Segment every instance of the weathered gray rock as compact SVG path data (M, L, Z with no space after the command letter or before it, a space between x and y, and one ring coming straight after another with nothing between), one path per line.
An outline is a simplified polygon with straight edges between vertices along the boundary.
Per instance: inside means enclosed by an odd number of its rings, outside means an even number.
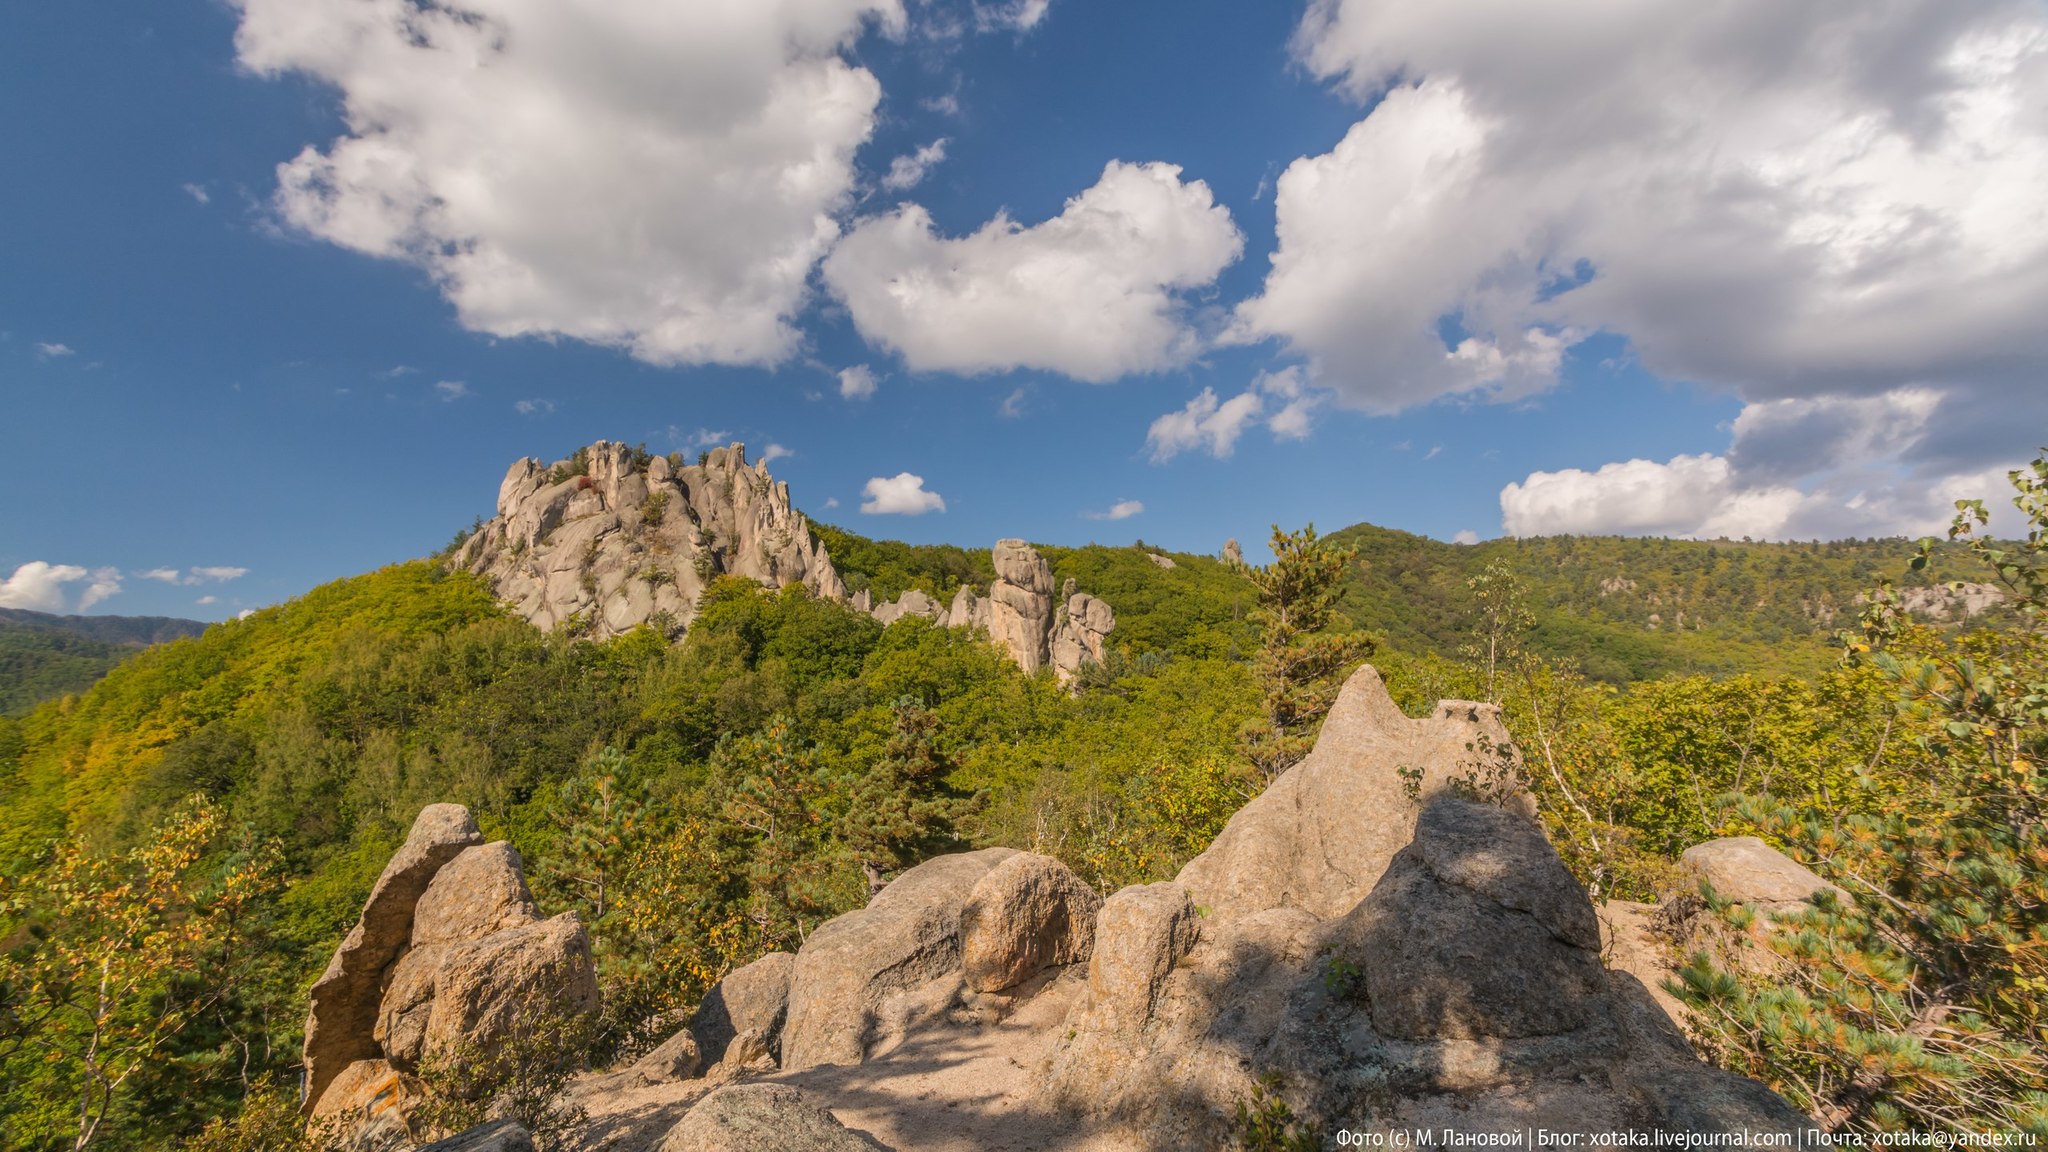
M677 1033L635 1061L629 1068L645 1083L663 1083L689 1079L698 1075L703 1063L699 1044L690 1031L685 1030Z
M1818 891L1833 891L1846 900L1846 893L1752 835L1717 839L1688 848L1681 856L1681 867L1696 880L1709 883L1720 898L1751 905L1780 914L1803 909Z
M489 1051L523 1028L529 1015L541 1010L573 1017L596 1012L600 1002L587 932L573 910L547 920L503 929L451 951L436 976L430 1015L426 1024L424 1051L456 1052L466 1045Z
M1058 610L1048 642L1049 659L1062 682L1071 681L1085 664L1099 664L1104 661L1106 637L1115 627L1114 614L1107 603L1090 595L1072 591L1070 579L1068 592Z
M1441 701L1428 719L1409 719L1393 703L1376 670L1367 664L1352 674L1325 720L1313 752L1235 814L1209 848L1186 865L1177 878L1215 918L1228 918L1274 907L1293 906L1325 919L1347 913L1376 884L1397 851L1407 844L1424 801L1448 789L1474 788L1497 793L1515 810L1533 815L1533 805L1520 783L1519 758L1494 706L1461 701Z
M974 992L995 992L1015 987L1045 968L1087 960L1092 951L1096 915L1103 901L1090 887L1056 858L1021 852L1000 862L975 884L961 914L960 941L965 987Z
M1244 565L1244 556L1238 541L1233 538L1226 540L1220 554L1221 559L1227 566L1238 567Z
M748 466L743 445L713 449L698 463L644 454L624 444L599 440L579 453L583 475L568 476L578 458L550 465L528 458L513 464L500 486L496 515L455 552L451 565L485 576L498 596L536 626L550 629L574 620L587 636L609 637L661 618L679 630L694 618L703 587L720 574L743 576L775 588L800 583L822 599L846 600L846 589L804 517L791 508L787 486L773 481L763 463Z
M536 1147L530 1133L515 1120L504 1119L490 1122L425 1146L419 1152L535 1152Z
M1156 566L1164 570L1174 570L1177 566L1176 562L1169 557L1163 554L1147 552L1145 554L1147 559Z
M476 845L461 852L438 873L417 904L411 943L414 947L478 939L499 930L541 920L539 910L524 879L523 858L508 841Z
M1372 1133L1452 1126L1461 1132L1792 1131L1808 1121L1760 1085L1705 1067L1635 978L1600 969L1598 923L1578 886L1525 814L1457 797L1446 781L1494 719L1473 705L1452 703L1421 723L1400 717L1368 671L1352 681L1315 754L1233 819L1224 857L1192 872L1199 886L1152 885L1116 893L1101 908L1088 985L1054 1041L1040 1089L1046 1103L1126 1131L1145 1147L1207 1144L1267 1072L1278 1076L1280 1098L1305 1122ZM1429 808L1420 815L1392 768L1406 766ZM1377 865L1371 855L1395 833L1407 839ZM1315 768L1305 788L1287 789L1289 779ZM1512 788L1494 793L1512 804L1527 799Z
M380 1059L384 1055L375 1037L384 974L410 942L416 905L438 872L466 848L481 842L482 836L465 808L451 803L426 806L416 818L406 841L380 875L358 921L312 989L304 1045L307 1112L313 1111L333 1078L355 1061Z
M1048 564L1027 542L1016 539L998 540L991 554L997 578L990 587L989 631L992 639L1005 648L1028 676L1047 664L1049 657L1049 642L1053 625L1053 578Z
M1588 1025L1607 989L1599 958L1599 924L1582 890L1533 821L1501 809L1443 796L1423 811L1412 843L1399 853L1372 892L1336 926L1337 953L1363 972L1374 1027L1382 1036L1407 1040L1513 1038L1560 1035Z
M781 1036L788 1010L790 986L797 957L789 953L773 952L727 974L703 999L687 1030L694 1036L697 1049L707 1060L719 1060L738 1034L752 1030L762 1035L764 1049L771 1055L779 1053Z
M1197 911L1185 887L1171 881L1124 888L1105 901L1098 914L1088 982L1090 1006L1099 1015L1102 1027L1136 1031L1150 1021L1168 975L1194 945L1200 933Z
M504 929L539 922L539 912L524 880L522 859L511 845L503 841L466 848L440 871L417 903L410 945L386 975L374 1036L387 1058L406 1071L414 1069L425 1053L429 1020L442 972L461 961L462 952L469 944Z
M912 588L904 591L896 601L875 607L872 611L874 618L885 627L906 616L916 616L937 622L949 615L949 610L923 591Z
M781 1084L741 1084L720 1088L698 1102L661 1142L661 1152L888 1152L881 1145L844 1127L833 1115L800 1090Z
M866 908L840 915L814 931L796 956L791 980L787 1021L782 1034L781 1059L784 1069L798 1070L822 1064L858 1064L864 1060L875 1037L876 1013L884 998L957 970L960 963L959 933L962 910L976 883L992 868L1016 853L1004 847L936 857L905 872L875 896Z
M957 590L943 623L950 628L971 628L985 631L989 630L990 610L988 600L978 597L970 587L964 585Z

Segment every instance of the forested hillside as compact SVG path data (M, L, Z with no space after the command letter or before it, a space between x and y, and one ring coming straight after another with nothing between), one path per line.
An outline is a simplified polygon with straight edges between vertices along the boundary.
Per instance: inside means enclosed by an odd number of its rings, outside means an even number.
M1817 672L1836 660L1835 634L1855 621L1865 595L1879 578L1896 577L1906 587L1931 588L1962 573L1951 547L1940 546L1926 570L1904 570L1915 546L1905 538L1781 543L1610 537L1503 538L1472 545L1454 545L1362 523L1331 534L1334 542L1357 549L1358 562L1343 606L1348 615L1399 648L1452 655L1470 632L1471 596L1467 582L1493 564L1503 565L1522 584L1535 624L1528 645L1549 658L1574 660L1590 678L1616 684L1677 674Z
M20 715L43 701L85 689L141 647L201 633L205 627L202 622L164 617L62 616L19 609L0 608L0 715Z
M1170 876L1297 752L1341 675L1367 652L1411 714L1446 696L1500 701L1554 844L1594 895L1652 899L1676 891L1675 855L1707 837L1754 831L1797 845L1801 821L1918 820L1953 803L1941 710L1895 711L1902 665L1841 661L1821 637L1856 625L1855 597L1879 575L1906 572L1911 550L1895 542L1776 546L1605 540L1502 541L1466 549L1362 527L1276 538L1283 561L1261 572L1142 548L1043 548L1057 581L1071 577L1115 608L1110 654L1067 691L1049 673L1032 678L975 634L908 616L889 625L804 591L719 578L681 644L645 628L598 643L541 632L497 606L478 579L421 561L335 582L284 605L139 654L85 693L0 723L0 1011L0 1146L75 1147L83 1116L101 1116L92 1146L168 1148L291 1082L308 989L422 804L458 801L522 853L546 910L576 909L590 927L606 1006L597 1055L636 1050L726 971L865 901L869 883L952 846L1003 844L1057 855L1100 891ZM880 542L820 529L849 584L884 595L985 580L985 554ZM1873 644L1936 659L1958 641L1902 618ZM2036 751L2041 737L2024 718L2003 737ZM1723 1058L1770 1071L1777 1065L1733 1043ZM1329 621L1301 608L1321 598L1342 607ZM1931 568L1966 558L1947 547L1930 553Z

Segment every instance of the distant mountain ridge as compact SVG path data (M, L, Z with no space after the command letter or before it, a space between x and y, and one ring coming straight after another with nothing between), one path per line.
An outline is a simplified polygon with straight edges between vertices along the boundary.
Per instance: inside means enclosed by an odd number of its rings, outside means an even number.
M204 622L170 617L57 615L21 609L0 608L0 716L24 713L43 701L85 690L134 652L154 644L200 635L208 625Z

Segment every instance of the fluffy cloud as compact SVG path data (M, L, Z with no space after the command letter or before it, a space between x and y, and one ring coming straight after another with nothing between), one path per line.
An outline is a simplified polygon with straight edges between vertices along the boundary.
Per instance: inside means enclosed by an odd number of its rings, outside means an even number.
M646 0L570 7L543 0L230 0L242 13L236 41L241 64L261 74L302 73L339 89L348 132L279 165L275 207L286 225L337 245L427 269L468 327L500 336L561 335L618 347L653 363L774 363L791 355L798 340L789 320L802 305L811 268L833 243L854 177L853 154L871 133L881 86L840 54L872 23L899 33L906 19L900 0L769 0L740 4L677 4Z
M442 401L449 402L465 397L469 394L469 390L465 382L457 380L443 380L435 383L434 388Z
M1944 502L2030 452L2048 413L2039 380L2048 357L2048 229L2034 190L2048 185L2048 12L2027 0L1798 5L1749 0L1705 6L1665 0L1620 7L1594 0L1314 0L1295 45L1307 68L1363 100L1386 94L1331 152L1295 161L1277 183L1279 245L1262 293L1236 310L1234 337L1281 340L1350 405L1387 412L1452 394L1507 400L1550 386L1571 345L1592 330L1621 334L1651 372L1732 392L1746 402L1729 453L1538 473L1502 494L1512 531L1603 530L1780 535L1920 531L1946 521Z
M1227 400L1220 400L1212 388L1206 388L1181 409L1153 420L1145 443L1152 462L1162 463L1187 450L1203 449L1218 459L1231 457L1237 441L1246 429L1264 423L1277 441L1306 439L1311 430L1311 415L1323 397L1306 386L1300 369L1293 366L1281 372L1260 374L1246 391ZM1278 407L1268 411L1267 398L1278 401Z
M905 191L922 182L930 168L944 160L948 142L947 138L940 138L912 153L896 157L892 160L889 171L880 179L881 186L887 191Z
M118 569L111 567L104 567L92 570L90 584L81 595L78 605L78 611L82 612L122 591L121 574Z
M1263 294L1239 310L1240 333L1286 340L1353 404L1387 410L1462 391L1514 396L1546 385L1577 335L1598 328L1626 335L1651 371L1736 389L1748 400L1875 393L1920 382L2012 391L2031 387L2048 355L2048 223L2030 190L2048 184L2048 16L2027 0L1788 6L1764 0L1703 6L1668 0L1618 7L1598 0L1316 0L1296 41L1309 69L1363 98L1398 84L1329 154L1297 160L1278 181L1279 247ZM1437 335L1446 318L1461 335Z
M235 580L247 574L248 568L235 566L201 566L190 569L193 578L187 583L195 583L199 581L223 582Z
M2017 516L2005 505L2010 490L2004 474L2019 461L1965 464L1922 445L1945 425L1943 394L1913 386L1873 396L1770 400L1745 405L1733 423L1731 447L1723 454L1681 455L1663 463L1642 459L1608 464L1592 471L1574 468L1538 472L1502 490L1503 528L1510 534L1604 533L1712 538L1798 539L1937 534L1949 524L1956 499L1986 498L1995 532L2018 530Z
M793 457L796 452L778 443L769 443L759 457L760 462L764 464L772 463L776 460Z
M1058 217L1024 228L1002 214L971 235L950 239L937 234L930 214L916 203L856 224L822 266L827 286L845 304L864 339L900 354L911 370L979 373L1036 367L1095 382L1172 367L1194 355L1198 341L1184 320L1180 292L1209 284L1241 253L1243 238L1203 181L1182 182L1180 169L1172 165L1111 162L1096 185L1069 200Z
M931 511L945 512L946 504L941 496L924 488L924 478L903 471L892 478L877 477L870 479L863 488L863 500L859 511L869 514L921 515Z
M1237 440L1246 427L1258 419L1263 403L1256 393L1247 391L1221 403L1212 387L1206 387L1180 410L1162 415L1153 421L1147 433L1146 444L1152 462L1163 463L1184 451L1200 448L1219 459L1231 457Z
M1640 459L1606 465L1593 472L1576 469L1532 473L1526 480L1505 486L1500 497L1504 528L1510 535L1599 534L1674 536L1683 538L1830 539L1858 536L1938 534L1949 524L1957 499L1984 498L1993 504L2010 490L2001 467L1924 479L1882 471L1831 476L1827 485L1810 490L1783 484L1742 484L1726 456L1680 455L1664 463ZM2010 516L1994 515L1993 530L2011 530Z
M39 342L34 345L39 357L46 360L70 356L75 354L75 349L61 343Z
M1119 521L1141 514L1145 507L1141 501L1133 500L1121 500L1102 511L1089 511L1082 513L1083 517L1090 520Z
M53 565L43 561L31 561L18 566L12 575L0 583L0 607L46 612L63 612L66 604L65 585L88 579L88 569L74 565Z
M518 414L530 416L552 414L557 407L552 400L535 398L518 400L514 404L514 409Z
M875 374L867 365L855 365L841 371L838 375L840 396L850 400L864 400L872 397L877 392L878 382Z

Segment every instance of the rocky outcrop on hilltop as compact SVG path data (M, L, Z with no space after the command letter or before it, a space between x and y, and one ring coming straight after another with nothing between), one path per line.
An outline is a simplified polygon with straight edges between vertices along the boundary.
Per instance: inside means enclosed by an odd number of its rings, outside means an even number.
M749 466L742 445L712 449L693 465L602 440L551 466L531 457L515 462L500 485L496 514L458 548L451 563L487 578L497 595L542 629L568 624L586 635L605 638L660 619L678 633L694 618L703 588L720 575L741 575L775 588L799 582L819 597L844 601L847 591L804 517L791 507L787 485L772 480L763 461Z
M527 887L518 851L506 842L485 843L465 808L441 803L422 810L405 844L384 870L358 922L313 990L306 1034L306 1108L314 1117L333 1120L349 1133L407 1135L407 1115L420 1090L412 1076L431 1055L489 1052L526 1027L536 1010L573 1017L597 1011L598 994L588 935L574 911L543 919Z
M817 597L847 604L886 625L913 615L943 626L984 630L1027 674L1049 666L1066 683L1087 663L1103 661L1105 639L1116 623L1110 605L1067 584L1055 597L1051 569L1031 546L1020 540L1000 540L993 551L998 577L985 598L962 586L949 606L918 589L907 590L894 601L877 604L867 590L851 594L804 516L792 508L788 486L771 478L764 461L748 465L744 444L712 449L694 465L615 442L599 441L552 465L527 457L513 464L500 485L495 515L462 542L450 559L451 566L481 575L499 597L535 626L603 639L651 623L679 636L695 617L704 587L723 574L745 577L775 588L799 583Z

